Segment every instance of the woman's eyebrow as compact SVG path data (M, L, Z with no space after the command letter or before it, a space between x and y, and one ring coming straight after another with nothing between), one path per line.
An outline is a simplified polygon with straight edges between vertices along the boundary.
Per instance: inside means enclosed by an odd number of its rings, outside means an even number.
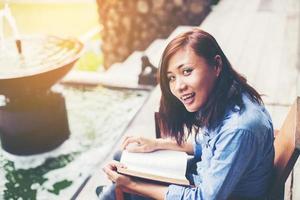
M182 64L178 66L175 68L178 69L182 68L185 64ZM171 71L167 71L167 74L173 73Z

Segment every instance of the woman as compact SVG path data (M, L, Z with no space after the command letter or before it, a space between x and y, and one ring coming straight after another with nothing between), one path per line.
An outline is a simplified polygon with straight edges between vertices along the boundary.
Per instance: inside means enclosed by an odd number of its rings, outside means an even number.
M266 197L272 176L274 155L273 138L274 140L272 122L268 113L265 109L261 98L257 91L247 83L245 78L235 71L214 38L206 32L199 29L194 29L178 36L169 43L163 54L160 69L160 85L162 93L159 112L164 124L163 129L165 133L176 140L150 139L131 137L126 138L122 147L131 151L141 151L148 152L160 149L175 149L192 153L197 162L196 173L188 177L195 187L186 187L174 185L164 186L137 181L129 177L118 174L114 171L120 163L114 162L106 166L104 170L110 179L125 191L157 199L195 199L199 200L228 199L262 199ZM196 132L195 141L193 146L186 142L186 135ZM137 146L130 145L137 142Z

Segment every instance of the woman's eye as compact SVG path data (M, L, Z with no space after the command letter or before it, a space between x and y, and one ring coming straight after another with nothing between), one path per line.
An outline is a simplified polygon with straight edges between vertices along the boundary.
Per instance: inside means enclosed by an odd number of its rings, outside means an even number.
M190 68L185 69L183 71L183 75L186 75L184 76L189 75L190 75L190 74L193 70Z
M169 76L168 78L169 82L174 81L175 80L175 76Z

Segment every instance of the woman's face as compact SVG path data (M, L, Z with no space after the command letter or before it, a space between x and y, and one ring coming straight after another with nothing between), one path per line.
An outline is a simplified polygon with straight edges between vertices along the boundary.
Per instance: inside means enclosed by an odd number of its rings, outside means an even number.
M195 54L193 50L189 48L182 48L171 57L168 64L167 75L169 82L169 86L171 91L173 95L181 101L185 107L187 111L192 112L198 111L206 102L214 86L216 80L220 72L221 67L213 66L209 66L204 58L199 56Z

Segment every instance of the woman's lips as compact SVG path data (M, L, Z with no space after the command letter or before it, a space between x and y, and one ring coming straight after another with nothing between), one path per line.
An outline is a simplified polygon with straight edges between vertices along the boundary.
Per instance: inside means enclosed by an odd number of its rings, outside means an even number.
M186 94L181 97L182 102L187 105L192 104L195 98L195 93L194 92L192 93Z

